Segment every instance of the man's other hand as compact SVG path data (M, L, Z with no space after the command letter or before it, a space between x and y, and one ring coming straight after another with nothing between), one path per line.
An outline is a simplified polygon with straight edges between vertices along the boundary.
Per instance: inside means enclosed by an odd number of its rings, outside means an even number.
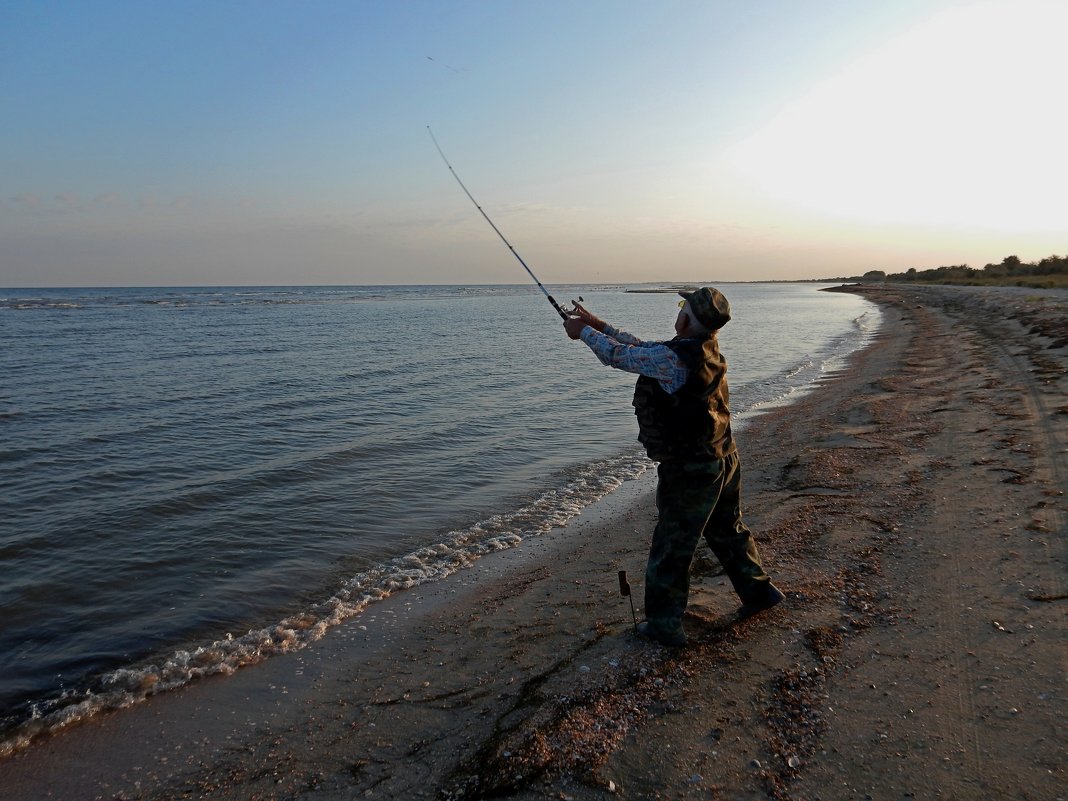
M573 301L573 308L572 313L599 332L603 332L606 325L606 323L598 317L587 310L577 302Z

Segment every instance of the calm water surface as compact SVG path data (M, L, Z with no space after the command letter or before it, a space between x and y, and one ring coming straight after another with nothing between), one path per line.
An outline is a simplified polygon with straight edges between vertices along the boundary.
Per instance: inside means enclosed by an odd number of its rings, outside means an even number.
M33 732L277 652L300 647L386 594L451 573L476 558L552 528L650 465L638 449L630 398L634 377L602 367L584 345L566 339L558 318L536 289L524 286L445 287L437 286L0 290L0 608L0 723L9 751ZM804 388L866 341L879 320L876 309L856 296L818 292L815 285L723 285L735 317L720 335L738 416ZM677 297L609 287L554 287L558 300L583 296L589 308L625 330L653 340L671 336Z

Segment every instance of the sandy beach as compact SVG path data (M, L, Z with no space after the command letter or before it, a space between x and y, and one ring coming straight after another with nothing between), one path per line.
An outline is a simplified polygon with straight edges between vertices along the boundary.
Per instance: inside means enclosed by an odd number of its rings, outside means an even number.
M645 553L655 517L653 470L593 507L567 527L482 560L445 580L392 596L312 646L72 727L0 761L0 783L5 801L108 799L724 799L1011 799L1018 801L1068 799L1068 534L1064 489L1068 488L1068 293L1036 290L871 286L851 288L881 305L885 321L874 342L797 403L763 413L740 434L747 519L786 603L746 622L735 619L736 599L710 557L697 559L687 624L691 645L674 651L635 638L629 601L618 593L617 570L629 571L639 621Z

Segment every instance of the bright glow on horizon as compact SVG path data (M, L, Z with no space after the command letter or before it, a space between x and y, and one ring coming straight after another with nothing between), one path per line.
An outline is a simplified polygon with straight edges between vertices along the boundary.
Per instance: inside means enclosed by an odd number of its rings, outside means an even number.
M983 227L1019 231L1062 229L1068 219L1068 199L1062 190L1068 179L1068 107L1064 103L1063 35L1068 28L1068 2L993 2L950 9L869 54L787 106L770 123L735 147L728 156L736 168L771 196L811 212L870 222Z
M428 122L473 194L544 282L724 281L823 277L967 263L978 266L1014 253L1027 262L1068 250L1068 199L1060 191L1068 177L1068 111L1061 100L1062 34L1068 27L1068 0L880 0L874 3L693 0L623 3L618 0L478 2L262 4L254 7L194 0L179 5L100 0L88 5L8 0L0 33L4 70L0 99L0 286L430 283L517 283L527 277L453 182L425 132Z

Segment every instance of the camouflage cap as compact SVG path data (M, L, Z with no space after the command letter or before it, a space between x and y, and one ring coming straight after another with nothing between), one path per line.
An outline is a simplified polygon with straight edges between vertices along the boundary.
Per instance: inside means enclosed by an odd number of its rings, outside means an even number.
M681 292L677 293L686 300L695 318L703 325L711 331L720 330L731 318L730 306L725 296L716 289L709 287L703 287L691 292Z

